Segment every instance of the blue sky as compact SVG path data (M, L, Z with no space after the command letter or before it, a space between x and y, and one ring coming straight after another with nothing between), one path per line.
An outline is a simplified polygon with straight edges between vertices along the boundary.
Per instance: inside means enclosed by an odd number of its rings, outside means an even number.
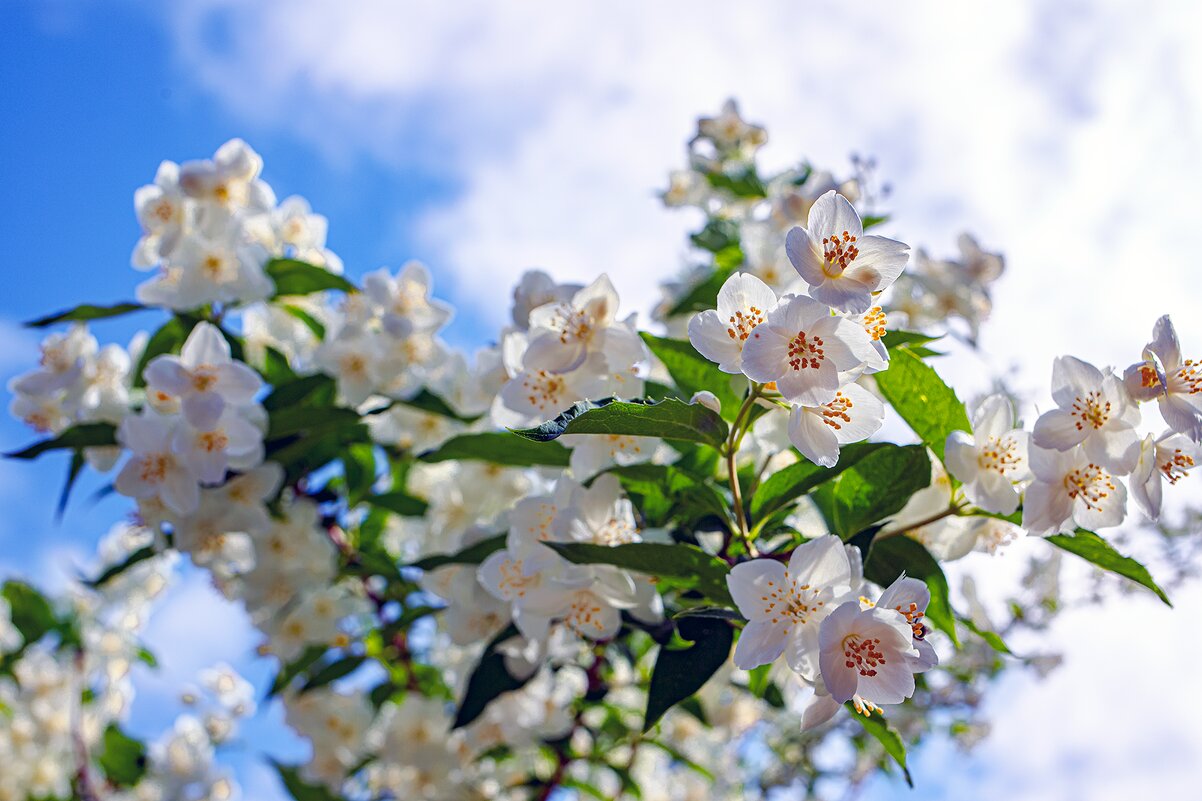
M131 194L152 179L158 161L206 157L233 135L245 138L265 157L265 177L281 198L299 192L331 220L329 242L353 274L418 257L432 266L438 293L461 308L448 337L465 348L486 341L503 319L510 283L527 266L544 266L563 279L585 280L608 270L631 309L650 307L657 282L680 266L690 217L660 210L653 192L681 159L694 117L737 95L749 117L769 127L768 161L783 166L802 154L839 172L853 151L876 154L894 192L893 234L937 254L951 253L959 230L969 228L1009 258L980 358L966 358L946 367L961 394L970 395L1013 365L1015 384L1045 406L1051 357L1067 351L1102 364L1135 359L1157 315L1172 312L1184 342L1202 348L1194 254L1202 251L1202 155L1202 54L1191 37L1202 23L1196 3L1034 2L972 7L939 2L770 4L743 18L718 3L585 4L570 11L536 2L510 12L488 6L307 0L289 2L0 0L0 229L5 235L5 290L0 296L0 371L5 379L33 362L37 338L17 329L17 322L82 301L128 300L139 278L127 261L137 234ZM919 785L945 797L1056 799L1071 791L1093 799L1117 799L1134 788L1174 792L1187 780L1181 766L1202 760L1197 698L1149 699L1135 690L1175 682L1174 666L1198 658L1198 646L1173 638L1202 608L1197 591L1178 600L1175 617L1138 597L1072 617L1058 633L1070 660L1060 676L1038 686L1019 684L996 709L996 736L971 758L932 749L917 759ZM89 478L60 526L50 512L67 466L59 459L0 465L0 567L46 575L79 562L126 507L118 498L88 506ZM153 703L212 656L245 665L254 640L238 615L214 602L199 577L190 576L152 628L154 641L167 645L205 608L204 647L180 655L146 686L138 722L148 730L169 715ZM121 342L158 321L151 313L97 327L101 339ZM271 799L270 782L251 768L253 747L238 757L249 798ZM0 444L6 451L31 439L23 427L0 418ZM1017 558L977 564L1003 584L1012 579ZM1143 663L1170 640L1176 650L1168 661ZM1100 730L1107 743L1082 750ZM251 732L273 731L270 715ZM1115 644L1114 629L1134 632Z

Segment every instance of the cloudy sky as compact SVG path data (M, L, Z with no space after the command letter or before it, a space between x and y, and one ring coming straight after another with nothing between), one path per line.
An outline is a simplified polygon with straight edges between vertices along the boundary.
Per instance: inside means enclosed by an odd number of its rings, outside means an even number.
M679 163L695 117L737 96L747 117L769 128L768 162L782 167L802 157L842 173L852 152L874 155L892 188L890 234L937 254L952 254L956 235L966 228L1009 259L980 358L963 358L946 368L964 396L985 387L991 374L1017 368L1016 384L1044 404L1052 357L1068 351L1100 364L1124 365L1137 357L1156 317L1171 312L1187 351L1202 353L1195 260L1202 249L1202 51L1194 42L1202 17L1195 2L1025 2L587 3L485 3L181 0L165 3L0 0L0 175L7 286L0 298L0 369L6 377L32 361L36 343L16 323L77 301L127 299L138 277L126 265L137 232L130 198L162 159L205 157L230 136L244 136L266 158L266 176L281 196L300 192L330 218L330 242L353 274L419 257L432 266L439 293L460 307L450 338L465 347L485 341L505 316L508 284L531 265L577 281L608 271L631 308L646 309L659 281L680 266L691 216L662 210L654 194ZM1181 788L1202 756L1196 695L1160 696L1201 655L1194 639L1202 598L1195 589L1171 613L1138 596L1065 618L1059 633L1068 644L1068 664L1044 685L1014 683L996 705L997 734L971 757L931 749L917 757L919 781L947 796L1108 799ZM70 570L123 507L77 505L56 528L48 511L65 464L0 465L0 495L12 511L0 525L0 565L44 572ZM207 590L191 579L151 633L166 644ZM252 640L236 615L211 630L221 657L246 664ZM118 342L152 321L134 319L101 331ZM5 450L27 436L7 420L0 425ZM274 798L266 778L252 774L250 798ZM195 667L180 663L166 680Z

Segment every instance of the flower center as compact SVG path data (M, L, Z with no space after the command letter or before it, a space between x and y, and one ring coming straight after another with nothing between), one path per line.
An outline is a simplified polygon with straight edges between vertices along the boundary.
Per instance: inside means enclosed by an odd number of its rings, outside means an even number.
M750 306L745 310L737 310L729 318L728 336L733 340L744 341L748 338L752 330L765 321L764 312L755 306Z
M1103 501L1112 492L1116 489L1111 475L1096 464L1090 463L1082 468L1074 468L1065 476L1064 485L1071 500L1082 500L1087 509L1093 510L1100 509Z
M861 676L872 677L877 675L877 667L887 663L883 653L880 649L880 640L876 638L866 638L862 639L856 634L849 634L842 641L845 666L850 669L856 669Z
M908 604L900 604L894 607L898 612L902 614L912 629L913 636L916 640L920 640L924 639L926 631L925 624L922 622L925 614L924 610L920 610L916 602L911 602Z
M216 369L210 365L200 365L192 371L191 382L193 390L197 392L205 392L212 388L217 381Z
M880 306L874 306L865 315L862 322L866 331L874 341L880 341L886 334L887 317Z
M1096 430L1104 426L1109 419L1111 411L1111 404L1100 390L1092 390L1084 398L1077 396L1074 400L1070 414L1075 417L1080 418L1074 422L1077 430L1083 430L1087 425Z
M825 262L823 270L825 275L829 278L838 278L852 261L858 256L859 251L856 245L857 238L845 230L841 235L833 235L822 239Z
M140 475L142 481L151 484L161 483L165 478L168 471L173 464L173 458L168 454L156 453L142 456Z
M586 310L574 308L565 304L560 307L559 313L560 317L557 326L560 330L560 338L561 344L566 344L571 341L587 342L591 340L594 330L591 317Z
M1202 393L1202 362L1186 359L1174 375L1174 382L1173 392L1192 395Z
M636 542L638 530L630 522L615 518L610 518L594 532L594 542L601 545L612 546Z
M591 628L593 635L604 633L605 627L601 614L602 608L593 594L586 590L581 590L574 595L564 622L571 630L582 636L589 636L585 630Z
M1154 366L1147 364L1140 367L1141 387L1148 388L1156 387L1160 384L1160 380L1158 372Z
M225 450L229 443L228 436L222 431L216 430L204 432L198 435L197 440L197 444L200 449L206 452L211 453Z
M820 599L821 589L813 588L808 584L797 585L789 577L787 569L784 580L780 585L773 581L767 581L768 592L760 598L764 603L764 615L770 617L772 624L778 624L784 619L786 630L791 629L794 624L804 625L812 614L817 612L827 603Z
M499 565L500 577L498 585L503 594L520 598L524 597L529 587L538 581L538 575L525 576L523 572L523 559L506 559Z
M566 389L565 380L542 369L529 373L523 378L523 387L528 391L527 400L531 405L541 411L549 407L557 408L561 405L560 400Z
M815 336L811 337L803 331L799 331L796 336L791 339L788 346L788 359L790 367L795 371L803 369L818 369L825 358L823 347L825 341L820 337Z
M827 425L836 430L841 429L843 424L850 423L851 418L847 411L854 407L852 400L838 391L835 398L831 402L819 407L822 421Z
M1160 469L1170 484L1174 484L1186 475L1186 472L1195 466L1195 460L1180 449L1175 449L1172 455L1160 464Z
M995 437L989 437L984 446L979 450L977 459L979 467L983 470L993 470L1004 476L1009 472L1018 471L1020 459L1014 440Z

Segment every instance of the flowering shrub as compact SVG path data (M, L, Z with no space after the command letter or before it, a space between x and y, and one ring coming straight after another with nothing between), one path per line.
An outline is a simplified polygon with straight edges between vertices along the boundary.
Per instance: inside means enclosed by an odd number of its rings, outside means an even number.
M453 310L431 296L431 273L417 262L350 281L325 243L327 222L298 197L277 203L254 151L235 139L209 160L161 165L153 183L134 193L142 231L133 265L151 272L132 303L81 306L30 324L67 327L44 340L41 365L11 382L12 412L45 436L11 458L70 452L68 489L84 468L113 473L112 490L133 500L135 517L102 541L95 575L58 600L11 579L0 602L0 799L230 799L238 790L216 756L256 707L252 687L221 665L185 693L191 709L159 740L146 745L122 729L131 699L130 664L153 661L138 634L180 555L206 571L223 594L244 607L279 669L267 696L283 701L287 723L312 745L309 761L277 770L296 799L547 799L558 787L583 797L663 799L764 798L772 787L795 786L813 795L832 774L854 784L878 767L905 772L906 750L948 708L970 718L956 733L969 741L976 698L1007 662L1041 663L1011 656L1004 637L1052 612L1058 552L1069 552L1168 599L1146 569L1096 532L1124 522L1130 496L1148 517L1159 515L1163 492L1194 467L1202 434L1202 365L1183 357L1168 317L1155 322L1152 340L1121 374L1064 355L1052 366L1050 407L1027 427L1005 393L983 398L970 412L936 371L941 336L974 343L1004 261L962 235L958 260L937 260L885 236L868 163L845 181L808 166L769 176L755 162L766 135L730 105L699 124L686 169L672 173L665 203L701 209L706 223L691 238L699 264L665 286L653 334L640 328L605 275L582 287L529 271L513 292L512 325L470 360L439 339ZM1010 621L990 621L967 584L958 610L940 564L1026 535L1044 538L1047 549ZM168 320L128 346L99 345L87 324L151 308L168 311ZM825 765L814 746L831 738L855 744L852 764ZM879 437L889 406L910 430L898 445ZM1168 430L1142 433L1141 409L1155 401Z

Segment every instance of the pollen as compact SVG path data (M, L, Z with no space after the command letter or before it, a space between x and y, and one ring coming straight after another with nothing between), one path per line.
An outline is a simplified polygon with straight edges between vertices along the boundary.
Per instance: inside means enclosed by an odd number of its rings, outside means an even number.
M748 339L753 329L764 322L765 318L764 312L756 306L750 306L745 310L736 310L728 319L729 326L726 331L730 339L742 342Z
M158 453L144 455L141 460L139 475L142 481L149 484L159 484L165 479L167 473L174 463L170 454Z
M217 383L217 376L216 371L212 365L200 365L191 372L191 385L194 391L199 392L205 392L211 389Z
M843 425L852 422L849 412L854 406L853 402L841 392L837 392L835 398L830 402L820 407L822 422L836 430L841 429Z
M1174 373L1173 391L1184 394L1194 395L1202 393L1202 362L1188 359L1183 362L1181 367Z
M1102 428L1110 419L1112 408L1111 402L1100 391L1094 390L1086 394L1083 399L1080 395L1074 399L1070 413L1075 419L1076 430L1084 430L1087 425L1095 430Z
M886 334L887 318L881 306L874 306L865 315L863 319L863 326L871 338L875 341L880 341Z
M978 464L981 469L995 471L1004 476L1019 471L1021 464L1021 456L1018 452L1016 441L1010 438L989 437L979 450L977 458Z
M779 624L783 618L787 630L796 624L804 625L811 615L818 613L827 603L820 598L821 591L806 584L796 584L785 571L785 579L779 586L773 581L765 582L768 590L760 599L764 604L763 613L774 624Z
M818 369L826 357L823 349L824 341L821 337L810 337L804 331L800 331L790 341L788 347L788 364L795 372L804 369Z
M1094 463L1090 463L1082 468L1075 468L1067 473L1064 479L1064 485L1071 500L1079 500L1085 505L1087 509L1096 510L1101 508L1102 502L1116 490L1112 475Z
M845 658L845 667L857 670L860 676L867 677L874 677L878 674L877 668L886 664L886 659L880 647L880 638L866 638L862 639L856 634L851 634L843 639L843 654Z
M566 390L566 384L562 378L545 370L540 369L525 375L521 386L528 392L526 399L530 405L540 411L544 411L548 408L558 409L562 405L560 401Z
M1176 484L1180 479L1185 477L1187 471L1195 467L1195 460L1179 448L1174 450L1173 454L1160 464L1160 469L1170 484Z
M823 238L822 243L826 265L824 271L828 277L839 277L848 266L858 256L857 237L844 230L841 236L837 234Z

